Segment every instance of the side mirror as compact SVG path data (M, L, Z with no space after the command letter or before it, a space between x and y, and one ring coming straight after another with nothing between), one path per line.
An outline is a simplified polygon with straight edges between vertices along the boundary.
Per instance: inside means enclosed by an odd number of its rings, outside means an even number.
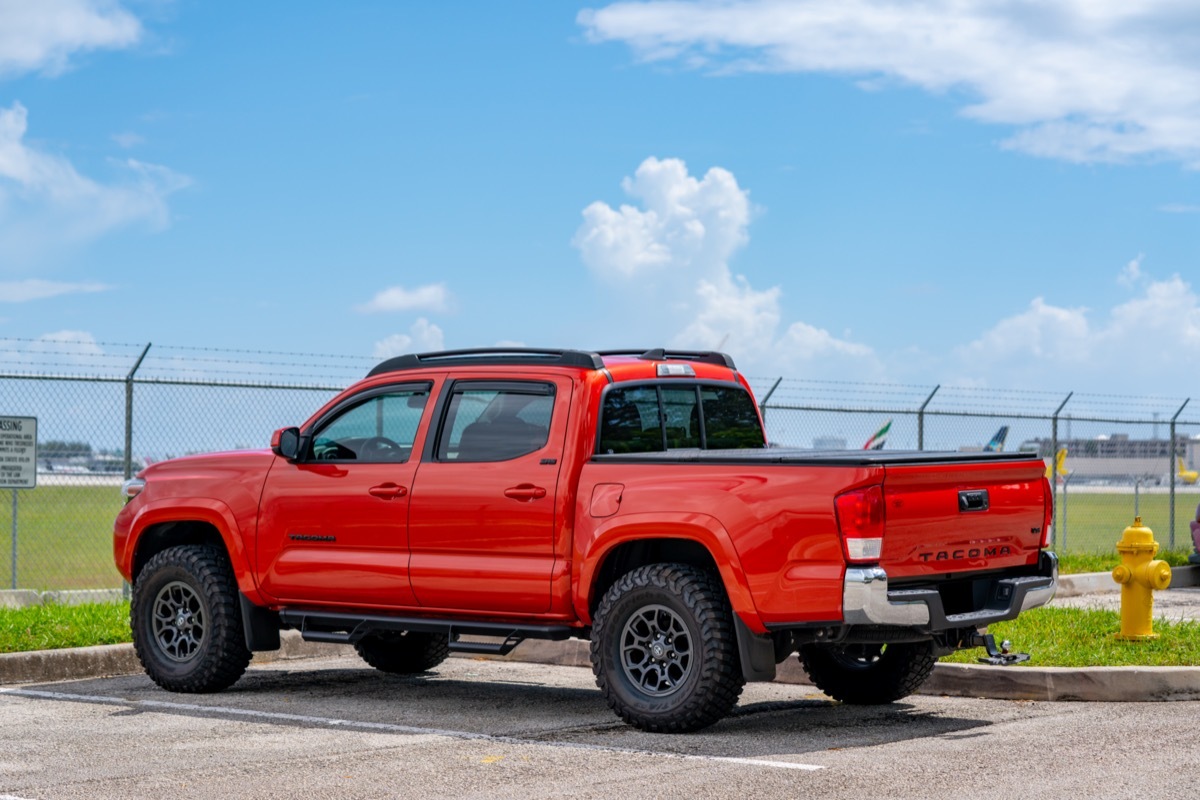
M297 427L286 427L273 432L271 443L271 449L277 456L292 461L298 457L299 451L300 433Z

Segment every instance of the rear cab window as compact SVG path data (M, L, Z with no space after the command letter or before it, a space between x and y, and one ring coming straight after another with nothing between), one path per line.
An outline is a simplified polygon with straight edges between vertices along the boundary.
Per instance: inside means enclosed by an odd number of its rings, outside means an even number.
M749 393L739 385L671 382L663 383L612 386L605 391L601 406L601 420L596 450L597 454L660 452L678 449L736 449L765 447L765 440L757 410Z

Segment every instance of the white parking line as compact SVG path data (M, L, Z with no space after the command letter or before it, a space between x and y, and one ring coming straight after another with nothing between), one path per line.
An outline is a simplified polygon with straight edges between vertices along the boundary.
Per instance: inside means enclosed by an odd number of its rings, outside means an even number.
M533 745L719 763L725 763L807 771L822 770L823 766L776 760L681 754L640 749L611 747L581 743L547 741L472 732L420 727L253 710L229 707L147 700L133 700L119 697L86 695L25 689L0 688L0 694L40 699L120 706L140 709L189 712L275 722L294 723L322 727L416 735L433 735L464 740L474 740L521 745ZM4 796L0 796L0 800L9 800Z

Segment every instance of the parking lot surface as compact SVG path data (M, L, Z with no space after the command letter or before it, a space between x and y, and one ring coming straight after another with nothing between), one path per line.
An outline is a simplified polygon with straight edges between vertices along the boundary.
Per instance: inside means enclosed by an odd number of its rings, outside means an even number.
M352 657L255 665L233 689L216 695L170 695L140 676L0 687L0 798L239 797L274 798L743 797L913 798L1015 795L1024 798L1194 798L1200 790L1200 703L1043 703L917 696L895 705L865 708L837 705L808 686L751 683L734 715L701 733L677 736L645 734L622 724L606 707L586 668L451 658L434 673L404 678L377 673Z

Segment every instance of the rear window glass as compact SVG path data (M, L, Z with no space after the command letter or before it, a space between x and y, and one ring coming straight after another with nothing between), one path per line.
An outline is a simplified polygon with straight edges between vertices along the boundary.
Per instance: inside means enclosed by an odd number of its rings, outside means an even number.
M764 439L756 409L750 396L742 387L673 384L667 385L610 388L604 399L597 452L603 454L650 452L689 448L722 449L764 447Z

